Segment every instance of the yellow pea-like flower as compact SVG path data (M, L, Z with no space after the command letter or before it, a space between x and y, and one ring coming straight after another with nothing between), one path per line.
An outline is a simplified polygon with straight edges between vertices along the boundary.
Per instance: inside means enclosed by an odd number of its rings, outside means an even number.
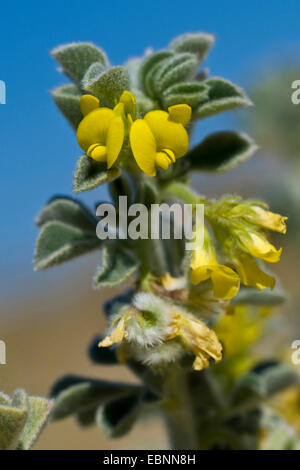
M243 250L253 256L253 257L261 259L268 262L274 263L279 261L282 250L281 248L277 250L272 244L267 241L265 237L261 233L253 231L249 229L248 231L244 230L233 230L233 233L237 238Z
M82 113L84 117L80 123L77 130L77 141L82 150L84 150L89 157L98 162L107 162L107 167L111 168L117 159L119 155L123 145L125 134L125 127L124 122L126 111L128 115L132 113L135 115L135 101L133 95L129 92L124 92L119 102L113 110L106 107L99 107L100 103L98 99L91 95L83 95L80 100L80 105Z
M168 107L168 112L159 110L150 111L145 115L144 119L138 119L133 122L130 131L130 142L132 151L137 164L144 173L151 177L155 176L158 167L166 169L179 158L185 155L188 149L189 141L188 133L185 128L191 117L191 110L190 106L183 104Z
M221 299L231 299L238 293L240 285L240 279L238 275L234 270L227 266L221 265L216 261L215 251L208 232L205 227L205 232L203 246L193 251L190 267L191 267L191 282L196 285L211 278L215 297Z
M187 314L183 314L179 312L174 312L172 323L170 326L171 331L168 338L169 340L177 338L181 341L185 349L192 352L195 356L193 367L196 370L201 370L208 367L210 358L214 358L215 362L219 362L222 358L222 347L214 331L207 327L204 322Z

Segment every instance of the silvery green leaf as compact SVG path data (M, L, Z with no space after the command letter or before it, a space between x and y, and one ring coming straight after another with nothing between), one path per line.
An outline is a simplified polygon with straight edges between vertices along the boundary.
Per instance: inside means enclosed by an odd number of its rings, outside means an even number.
M132 89L132 93L133 93L136 99L137 109L137 113L138 117L142 118L148 112L156 108L157 106L154 101L145 94L140 90L136 89Z
M129 76L129 78L130 90L135 89L133 88L139 89L141 84L140 83L140 69L143 62L143 59L136 57L127 60L124 65L128 72Z
M120 437L128 433L136 421L140 411L140 397L136 392L120 398L110 401L98 409L96 417L96 421L101 430L108 436L112 438Z
M164 91L162 99L164 107L167 108L174 105L183 103L187 104L193 108L197 107L198 105L208 97L208 87L204 84L200 82L184 82L182 83L176 84L168 88Z
M95 233L77 228L59 221L46 222L42 227L36 243L34 262L35 269L44 269L63 263L81 255L89 252L99 247L100 242Z
M51 92L55 103L61 112L68 121L75 131L83 117L80 108L80 99L81 93L79 88L76 85L69 84L58 87Z
M91 43L85 42L75 42L56 47L51 52L51 54L62 67L62 72L66 74L70 79L78 83L80 83L87 69L95 62L101 62L104 66L108 65L107 57L103 50Z
M85 205L75 199L70 197L59 196L53 197L37 216L36 223L39 227L50 221L60 221L69 225L71 225L80 229L90 231L95 234L97 221L96 217L92 213Z
M21 389L17 389L14 393L11 399L8 404L0 404L0 450L14 450L17 446L19 437L24 426L26 421L28 412L27 413L28 401L27 396L25 391Z
M108 287L114 287L122 284L128 280L136 271L138 267L138 263L131 254L128 253L120 247L118 247L112 240L111 243L108 242L102 251L100 263L96 270L93 280L93 285L95 288Z
M108 69L104 71L97 73L95 71L92 65L94 73L87 72L88 76L85 76L82 83L85 90L92 93L101 99L104 99L109 105L114 106L116 102L120 97L124 90L129 90L129 77L128 72L125 67L121 66L115 66Z
M106 67L100 62L93 62L87 70L82 80L81 84L83 89L87 89L87 88L90 84L95 82L104 71L105 73Z
M42 397L32 396L28 398L28 416L24 427L19 438L18 443L18 450L27 450L31 448L39 436L47 422L50 413L53 405L53 403L47 399Z
M205 118L222 112L235 109L242 106L247 106L251 105L251 102L242 89L238 87L229 81L219 77L206 79L203 83L208 86L209 90L208 95L208 99L201 104L193 113L193 117L199 119Z
M187 33L177 37L170 42L169 48L177 52L187 52L195 54L197 57L199 65L205 58L207 54L214 42L214 36L210 34L202 33Z
M191 171L205 171L222 172L230 170L249 159L258 148L251 138L244 134L242 134L232 131L224 131L211 134L189 152L184 158L185 160L189 162Z
M277 290L269 290L265 289L260 291L255 288L248 287L246 288L242 288L238 293L232 300L232 303L237 304L259 305L274 306L279 305L285 302L287 297L285 293L281 291Z
M173 56L174 54L172 51L163 50L152 54L145 59L140 69L140 78L139 80L141 84L147 95L151 97L155 97L154 91L153 78L155 73L164 62L167 59Z
M51 415L51 419L58 420L75 413L80 413L88 410L93 407L98 406L114 398L120 397L131 392L131 390L140 390L138 386L123 383L89 379L81 379L78 383L66 388L57 395L55 399Z
M174 56L167 59L163 63L155 74L153 78L153 83L155 91L157 96L160 97L163 92L169 87L185 80L189 80L195 76L197 69L197 60L194 54L187 53L179 53Z
M93 189L100 185L108 183L119 177L121 173L120 169L116 166L115 166L108 170L106 163L96 162L90 158L84 155L79 159L74 175L74 189L76 193Z

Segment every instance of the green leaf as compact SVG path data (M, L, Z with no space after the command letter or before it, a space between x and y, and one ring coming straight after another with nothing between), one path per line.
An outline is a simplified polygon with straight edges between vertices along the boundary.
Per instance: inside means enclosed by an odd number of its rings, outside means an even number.
M297 371L288 366L280 363L275 365L264 370L262 374L263 379L265 384L267 396L269 397L273 395L282 391L291 386L298 385L300 381L299 380L300 377Z
M250 288L242 288L232 301L235 304L263 305L270 306L274 306L282 304L286 301L286 296L283 291L275 290L271 291L271 290L264 289L263 291L259 291L255 288L248 287Z
M93 279L93 284L94 288L119 286L128 280L137 270L138 264L131 254L120 248L115 243L111 242L104 247L102 251L101 261L97 269Z
M103 50L91 43L86 42L78 43L73 43L59 46L52 50L51 54L62 67L62 72L75 82L80 83L87 69L95 62L101 62L104 66L108 65L107 57Z
M121 66L116 66L112 67L105 71L100 71L97 73L94 65L91 73L89 69L82 83L85 90L90 92L101 99L102 97L108 105L114 106L116 102L120 97L124 90L129 90L129 77L128 72L125 67Z
M9 404L5 405L0 405L0 450L14 450L17 446L19 437L24 426L27 418L27 408L28 404L26 392L21 389L17 389L14 393L12 398Z
M53 409L50 417L55 420L61 419L72 414L86 411L93 407L100 405L115 397L119 397L133 390L139 389L139 387L132 385L123 383L86 379L86 381L73 385L67 388L60 393L55 400Z
M84 154L79 160L75 171L74 178L74 189L76 193L77 193L93 189L100 185L108 183L119 177L121 173L120 169L116 166L108 170L106 163L101 163L95 162Z
M101 243L95 233L88 232L62 222L54 221L56 222L48 222L43 225L37 240L34 259L35 269L44 269L63 263L83 254L87 253L97 248Z
M280 392L291 386L299 384L299 374L294 370L284 364L277 363L276 361L270 361L258 365L254 369L242 376L235 386L232 393L231 400L231 405L235 407L239 407L243 409L248 409L257 406L261 401L271 397L275 394Z
M111 401L98 409L96 417L96 422L106 435L112 438L121 437L130 431L138 417L140 409L140 401L137 393L133 393L126 396Z
M145 59L140 69L140 81L141 85L147 94L152 97L155 97L153 82L154 75L162 64L166 61L165 60L175 55L172 51L163 50L152 54Z
M183 83L176 84L166 89L163 95L163 104L166 109L170 106L183 103L187 104L193 108L197 106L208 97L208 88L205 84L198 82L187 82Z
M187 53L181 53L167 59L166 59L153 78L154 88L158 97L169 87L178 83L179 82L193 78L195 76L197 69L197 61L195 55Z
M214 42L214 36L210 34L200 33L187 33L177 37L169 44L169 48L174 50L176 52L187 52L195 54L197 57L199 65L205 58L207 54Z
M191 150L184 158L190 163L190 169L197 171L207 171L222 172L230 170L242 163L252 156L257 149L257 147L250 137L244 134L240 134L233 131L225 131L211 134L207 137L198 145Z
M51 93L55 103L61 112L68 121L72 128L76 130L79 124L83 117L80 108L80 99L81 93L79 88L76 85L69 84L63 85L54 89Z
M119 364L116 349L112 347L99 348L98 346L99 342L103 340L103 337L98 336L93 339L90 345L88 350L88 354L93 363L103 365L115 365Z
M88 85L95 82L104 71L105 73L106 67L100 62L95 62L89 67L84 76L81 83L82 84L82 88L85 89L89 86Z
M75 227L95 233L97 221L96 217L92 213L85 205L73 198L62 196L57 196L52 198L37 216L36 223L39 227L50 221L59 221Z
M33 396L28 398L28 416L26 422L19 439L18 446L18 450L27 450L31 448L39 436L43 429L46 424L48 418L53 405L53 403L46 399L42 397L37 397Z
M143 59L138 57L134 57L126 61L124 65L128 72L130 85L130 90L134 89L135 88L139 89L140 87L140 69L143 62Z
M203 83L208 86L209 90L208 99L197 108L193 113L193 117L199 119L205 118L222 112L235 109L239 107L251 105L251 102L242 89L230 82L222 78L216 78L218 77L206 79Z

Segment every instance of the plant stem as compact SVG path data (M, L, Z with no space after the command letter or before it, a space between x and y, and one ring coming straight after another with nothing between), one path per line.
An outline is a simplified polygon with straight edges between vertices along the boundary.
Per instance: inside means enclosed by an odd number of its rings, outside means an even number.
M196 449L197 447L197 438L195 430L195 426L193 413L192 404L187 381L187 375L186 371L178 366L174 365L169 368L166 378L165 385L165 392L166 400L162 406L170 439L170 443L173 450Z

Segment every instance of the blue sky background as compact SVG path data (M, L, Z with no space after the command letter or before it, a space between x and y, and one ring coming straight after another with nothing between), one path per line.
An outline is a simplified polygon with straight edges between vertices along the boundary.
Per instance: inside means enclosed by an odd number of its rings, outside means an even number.
M267 61L279 62L286 52L300 50L299 16L300 12L300 0L274 0L266 2L259 0L218 0L209 2L200 0L178 1L122 1L104 2L100 0L35 2L29 0L25 2L2 2L0 37L1 42L0 59L0 78L7 84L7 105L0 105L0 176L1 217L0 246L1 291L8 295L15 294L14 283L18 280L37 282L37 274L32 273L31 260L37 231L33 224L34 216L53 193L72 194L72 174L77 158L80 154L72 131L54 106L48 90L66 81L56 70L56 65L48 53L56 45L73 41L92 41L104 48L113 64L120 64L130 56L141 55L148 45L156 49L164 47L175 36L188 31L204 31L216 34L216 43L207 61L213 75L222 75L244 87ZM228 128L232 125L230 113L217 119L212 118L198 130L198 136L211 129ZM98 200L106 195L103 190L98 189L82 197L86 201Z

